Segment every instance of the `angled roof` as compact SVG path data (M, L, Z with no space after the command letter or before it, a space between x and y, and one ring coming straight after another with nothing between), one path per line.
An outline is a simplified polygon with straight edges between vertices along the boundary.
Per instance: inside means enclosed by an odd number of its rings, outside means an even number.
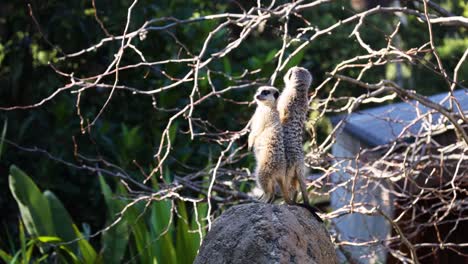
M336 125L340 120L345 119L344 130L348 133L371 146L383 145L391 142L396 139L406 126L410 125L418 115L417 109L419 109L419 115L426 113L431 110L415 101L409 101L382 106L363 110L355 112L350 115L340 115L332 118L333 125ZM464 113L468 113L468 89L459 89L454 92L455 97L463 109ZM450 100L446 100L449 93L445 92L428 97L433 102L441 104L447 108L449 105ZM420 128L424 121L419 121L411 126L408 131L416 133ZM441 116L438 112L432 115L432 124L436 124L439 120ZM444 98L446 99L443 103Z

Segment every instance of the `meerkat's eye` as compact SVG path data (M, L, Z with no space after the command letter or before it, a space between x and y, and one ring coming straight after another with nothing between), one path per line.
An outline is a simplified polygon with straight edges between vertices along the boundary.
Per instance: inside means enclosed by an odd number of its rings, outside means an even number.
M279 95L279 92L275 91L277 92L274 92L274 95L275 99L278 99Z
M264 90L261 92L262 93L260 94L265 96L269 94L270 92L268 90Z

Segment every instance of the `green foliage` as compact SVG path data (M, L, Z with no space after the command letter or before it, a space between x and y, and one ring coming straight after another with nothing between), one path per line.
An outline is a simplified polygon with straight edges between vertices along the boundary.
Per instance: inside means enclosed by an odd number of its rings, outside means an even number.
M153 101L158 108L177 109L189 101L190 83L178 89L170 89L151 97L134 95L129 92L116 91L106 110L88 134L82 135L76 107L77 93L64 92L37 109L0 112L0 119L4 120L0 140L0 171L6 172L11 164L19 164L24 170L33 172L32 179L40 188L54 191L41 193L38 187L17 168L12 166L9 184L7 177L0 177L0 193L7 193L9 186L15 198L8 196L0 198L1 220L12 234L20 234L14 243L24 245L24 250L15 259L25 259L26 253L45 247L43 237L58 238L63 241L82 236L73 223L88 223L93 231L114 222L128 202L117 198L129 196L124 187L73 167L63 166L40 153L19 151L6 143L5 138L22 146L45 149L52 155L80 166L83 161L75 156L75 147L79 154L109 161L139 181L142 176L134 160L147 172L156 166L153 157L172 112L155 111ZM97 13L89 1L32 1L31 5L42 32L37 30L24 1L2 1L0 7L0 106L27 105L41 101L69 81L48 66L49 61L59 70L78 77L93 76L103 71L113 59L120 45L108 44L82 57L58 61L57 57L84 49L106 37L94 17L96 13L112 35L123 34L129 1L96 1ZM176 204L180 219L174 216L171 201L152 201L151 205L137 204L126 211L119 222L91 244L86 240L57 248L68 261L101 258L104 263L113 263L123 260L142 263L166 263L189 262L199 244L199 232L187 233L198 228L194 213L197 208L199 221L203 228L206 204ZM217 90L239 83L216 72L239 76L246 70L262 70L244 77L242 84L251 80L266 82L278 63L276 53L281 49L283 20L271 19L244 41L241 46L224 58L213 60L209 65L213 84ZM350 35L355 25L343 25L331 34L316 39L291 59L284 70L298 64L309 69L314 75L313 88L320 84L339 62L365 53ZM187 121L181 118L173 122L168 131L172 150L164 166L164 179L169 182L175 174L182 175L191 172L191 168L204 168L214 163L224 147L205 140L189 140ZM145 55L147 62L183 57L184 53L174 42L174 37L183 42L192 54L199 52L207 35L219 24L220 19L173 27L167 31L149 31L146 39L131 42ZM183 19L225 12L242 13L236 1L198 1L140 0L134 8L130 30L138 28L147 20L168 16ZM219 99L207 101L195 107L194 118L207 119L221 130L238 130L245 127L254 108ZM120 71L119 84L149 90L167 85L171 82L161 72L180 79L191 66L175 63L162 66L143 67ZM466 29L433 25L434 41L446 68L450 74L467 46ZM315 9L301 13L304 18L313 22L314 30L304 34L304 38L354 14L347 1L332 1ZM428 94L446 90L446 82L428 68L409 64L402 65L404 87ZM361 37L376 50L386 47L387 39L398 22L397 18L384 15L366 17L360 31ZM425 25L413 16L408 16L408 24L400 27L401 40L391 44L403 50L418 46L429 41ZM82 93L80 107L85 123L94 118L109 95L108 91L94 88ZM362 77L365 82L374 82L386 77L393 80L398 78L395 63L384 67L377 66ZM239 34L234 26L216 34L207 48L207 54L219 50ZM439 3L454 14L468 16L468 5L462 0L444 0ZM229 100L250 101L256 87L230 91L223 96ZM324 139L330 130L330 121L325 117L308 124L315 127L319 141ZM292 37L306 26L301 18L291 16L288 31ZM207 79L207 70L200 71L199 89L202 95L212 91ZM363 91L359 87L339 88L333 96L360 95ZM21 240L15 199L30 238ZM122 65L140 62L139 57L130 52L123 57ZM253 157L241 159L235 166L252 168ZM325 99L333 88L331 83L322 89L318 96ZM247 9L256 5L256 1L239 1ZM342 73L357 77L359 70L347 69ZM468 69L465 63L458 75L467 77ZM297 44L293 43L286 51L285 57L289 56ZM282 79L277 77L275 85L282 87ZM247 183L243 181L240 188L245 191ZM312 112L310 120L317 117L317 112ZM245 139L241 138L237 144L243 144ZM7 256L5 251L1 251L0 256ZM435 61L429 56L423 59Z
M51 219L49 219L55 231L57 236L63 241L71 241L77 238L73 223L70 216L59 199L50 191L46 190L43 195L48 201L51 211ZM73 243L68 246L75 252L77 252L77 247L76 243ZM51 233L47 235L52 235Z
M468 50L468 37L464 37L466 38L458 39L453 39L449 38L443 40L443 44L442 46L438 48L438 51L441 56L447 58L445 57L455 56L457 57L462 55L467 48Z
M104 263L120 263L124 256L126 248L128 243L129 235L128 224L126 219L122 219L109 230L102 235L103 255ZM122 200L114 199L113 200L111 188L107 184L102 176L100 176L99 179L102 193L104 197L107 207L108 221L106 222L106 226L112 225L112 219L117 216L120 211L124 208L125 204Z
M47 198L43 195L35 184L25 173L15 166L13 164L10 168L10 173L9 180L11 192L16 200L19 207L22 218L29 233L35 237L47 235L48 236L54 236L55 234L53 223L50 220L52 219L50 207Z
M198 229L195 223L196 219L193 216L191 223L187 214L185 203L180 202L178 208L180 216L177 226L176 235L176 240L179 243L176 243L176 255L178 259L177 263L182 263L191 264L195 258L197 253L198 248L201 242L199 234L194 231ZM192 232L189 230L193 230Z
M4 122L4 123L2 131L0 138L0 160L1 158L4 145L4 142L7 130L7 125L8 123L6 119Z
M287 70L292 67L294 66L301 65L301 61L303 60L305 53L306 49L302 49L302 50L293 56L286 65L285 70Z
M115 198L129 195L124 187L118 184L114 194L102 176L99 177L100 185L107 207L108 220L105 225L108 227L101 237L101 250L97 250L86 240L84 235L78 229L60 200L50 191L41 192L32 180L23 171L12 165L9 178L11 191L15 198L20 208L22 219L30 236L27 238L20 221L20 239L21 249L11 255L4 250L0 250L0 258L9 263L25 263L46 261L50 256L48 252L51 248L55 251L61 262L72 263L120 263L127 260L133 263L192 263L195 257L201 241L200 232L204 236L206 224L202 217L206 212L206 204L197 203L194 209L197 213L198 218L189 216L185 202L179 202L175 210L172 206L172 202L167 200L155 201L150 204L139 203L126 208L126 203L122 200ZM40 249L41 254L34 253L35 248ZM174 218L175 212L180 218Z
M65 259L70 258L80 260L75 263L97 263L98 257L93 247L84 239L82 235L73 223L68 213L62 204L52 192L48 191L41 193L39 189L35 184L25 173L15 166L13 164L10 169L10 174L9 179L11 192L15 198L20 209L21 216L32 239L27 243L31 243L27 252L32 252L32 246L36 245L36 241L42 242L39 247L43 253L47 252L49 243L53 243L68 242L64 245L60 245L57 249L60 257ZM69 242L77 239L77 242ZM24 250L24 244L22 244L22 250ZM24 241L23 236L20 241Z
M92 263L94 262L90 262L80 261L76 255L67 247L61 244L63 242L60 238L51 236L40 236L35 238L31 238L27 239L22 222L20 220L19 225L19 236L21 247L16 253L10 254L5 251L0 249L0 257L5 263L16 264L41 263L48 263L49 253L44 253L35 257L34 250L43 248L43 245L49 245L54 244L55 250L57 253L56 259L61 263L75 263L79 264Z
M0 258L6 263L11 263L26 264L31 262L33 258L32 255L34 248L38 243L36 242L39 240L34 240L26 241L24 227L21 221L19 223L19 234L21 247L15 254L11 255L6 252L2 250L0 250ZM39 263L44 259L42 258L38 259L40 260L36 260L37 263Z
M158 263L177 263L175 248L172 242L172 237L174 230L173 226L170 225L173 215L171 209L171 205L169 201L159 201L152 204L152 209L150 217L151 237L161 237L155 242L156 248L155 256L158 256Z
M72 226L78 239L77 243L78 243L79 250L78 254L80 259L84 263L103 263L101 259L101 256L98 256L95 250L87 240L85 240L83 235L74 224L73 226Z
M11 263L13 258L13 257L6 252L0 249L0 258L6 263Z
M200 244L201 238L196 230L201 229L204 236L206 221L202 220L202 215L206 213L206 204L197 204L199 227L194 217L190 218L184 202L178 203L176 210L179 217L175 219L171 201L163 200L161 201L153 201L150 205L141 203L128 208L122 216L122 221L124 221L129 229L131 236L129 242L129 258L132 263L193 263L195 256ZM118 196L127 194L123 188L118 188Z

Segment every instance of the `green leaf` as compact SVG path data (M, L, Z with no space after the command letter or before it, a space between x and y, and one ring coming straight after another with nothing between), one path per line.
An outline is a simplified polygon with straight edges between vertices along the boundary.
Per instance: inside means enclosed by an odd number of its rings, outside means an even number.
M61 263L68 263L81 264L85 262L81 261L80 261L76 254L73 252L67 247L63 245L62 245L60 246L59 246L57 251L59 254L59 258Z
M265 59L265 63L267 63L273 60L278 50L276 49L274 49L270 51L267 55Z
M77 237L80 238L77 242L80 250L80 254L79 255L80 259L82 259L83 263L97 263L97 254L93 247L92 247L86 239L82 238L83 237L83 236L75 225L73 225L73 228Z
M31 240L28 246L26 253L26 261L27 259L26 263L29 263L32 258L32 254L36 243L35 242L34 240Z
M288 62L284 68L285 69L285 73L289 68L296 66L298 66L301 62L304 56L306 48L303 48L303 49L293 56Z
M129 235L127 222L124 218L109 230L103 233L102 238L103 251L104 263L120 263L124 256L128 242ZM107 207L108 219L110 219L106 222L106 226L110 225L114 221L117 214L123 209L125 205L122 201L113 199L111 190L105 181L102 175L99 175L99 179L101 188Z
M23 257L23 263L27 263L26 260L26 241L24 227L22 222L20 221L19 229L20 237L21 248L19 252ZM19 256L19 254L16 255ZM16 256L15 258L17 258Z
M59 237L51 236L41 236L37 237L37 240L43 243L57 243L62 241Z
M227 74L231 74L232 72L232 67L230 62L228 58L226 57L223 58L224 72Z
M6 263L11 263L11 262L13 258L13 257L4 251L0 249L0 258Z
M77 237L73 228L73 222L70 216L65 208L59 199L50 191L46 190L43 195L47 198L50 206L54 228L57 236L61 239L66 242L71 241L76 239ZM76 253L78 252L78 248L77 243L67 244L68 248L69 247Z
M18 260L20 257L22 253L21 249L20 251L17 252L13 257L10 263L12 264L17 263L22 263L26 264L28 262L19 262Z
M187 212L186 207L184 202L178 202L178 211L180 215L179 221L177 222L176 241L176 254L178 258L178 263L184 263L188 264L193 263L196 256L199 243L199 237L197 233L190 232Z
M159 263L179 263L178 261L176 252L172 238L174 230L170 220L172 212L171 209L171 202L166 200L162 201L156 201L152 203L151 217L152 237L160 238L155 241L156 254Z
M140 263L152 263L154 258L156 254L151 253L153 248L150 244L152 243L151 233L146 224L143 216L144 208L136 204L131 207L127 210L125 214L125 218L129 224L131 229L136 250L136 256L140 259Z
M38 260L34 263L40 263L45 260L46 260L49 255L47 254L45 254L43 255L37 259Z
M169 137L171 144L173 144L176 138L176 136L178 133L178 122L175 122L169 129Z
M4 122L2 133L0 139L0 160L2 155L4 142L7 130L7 125L8 123L6 119Z
M39 189L31 179L22 171L14 165L10 166L9 187L18 205L24 223L29 234L35 237L40 236L55 236L54 228L48 201L42 194Z
M154 263L156 259L156 254L154 251L153 241L151 235L151 231L146 224L144 215L145 209L144 204L139 204L137 203L128 208L122 217L128 229L131 233L132 237L129 249L131 258L140 263ZM127 194L126 189L121 185L117 185L117 193L123 196Z
M42 243L57 244L59 245L56 249L57 254L59 262L60 263L75 263L79 264L83 263L70 248L65 245L60 245L63 241L61 238L52 236L41 236L36 239L36 240ZM46 254L40 258L37 262L38 263L42 260L46 259L48 255Z
M192 213L193 217L192 216L191 226L192 230L197 230L201 228L202 237L201 238L198 234L199 240L197 244L197 251L200 244L200 242L206 234L206 230L207 221L203 218L205 218L208 210L208 204L199 202L200 203L196 203L196 208L195 206L194 210L197 210L197 214L195 214L195 212ZM196 219L195 217L195 215L199 216ZM198 219L198 224L197 222Z

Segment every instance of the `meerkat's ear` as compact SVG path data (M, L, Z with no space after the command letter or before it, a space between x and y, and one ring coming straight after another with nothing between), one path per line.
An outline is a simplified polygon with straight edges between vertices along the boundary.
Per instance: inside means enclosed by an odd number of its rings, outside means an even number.
M275 99L278 99L279 95L279 92L277 91L275 91L273 95L274 95Z

